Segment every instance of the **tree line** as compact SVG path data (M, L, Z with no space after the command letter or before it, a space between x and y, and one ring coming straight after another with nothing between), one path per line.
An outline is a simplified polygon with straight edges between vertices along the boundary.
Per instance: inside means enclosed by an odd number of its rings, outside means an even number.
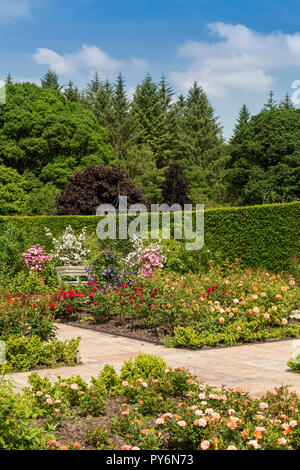
M114 179L117 185L127 180L126 187L134 186L134 193L151 203L184 201L195 203L204 203L208 208L226 205L246 205L293 201L300 197L300 110L295 109L288 95L277 104L271 91L266 103L258 114L251 116L246 104L241 108L231 139L226 143L220 122L203 89L195 82L186 95L176 97L173 89L164 76L156 84L149 74L137 87L131 100L127 96L125 79L121 73L114 83L100 78L97 71L84 90L80 90L70 81L67 86L62 87L56 74L50 70L41 78L41 87L31 83L13 83L11 75L7 77L6 104L0 106L0 214L26 214L31 215L61 213L60 201L64 201L66 194L82 194L84 181L93 178L90 168L103 168L102 173ZM103 199L111 197L115 190L110 189ZM116 168L112 173L104 168ZM105 181L100 182L105 192ZM112 180L106 184L112 189Z

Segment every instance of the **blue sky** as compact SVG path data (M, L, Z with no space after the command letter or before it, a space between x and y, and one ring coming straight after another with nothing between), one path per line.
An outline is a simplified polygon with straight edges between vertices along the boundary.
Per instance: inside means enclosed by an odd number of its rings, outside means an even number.
M70 78L81 88L87 83L96 68L102 77L114 80L121 70L126 77L129 95L148 71L156 81L164 73L178 94L185 93L195 79L208 94L224 127L225 137L229 136L241 105L245 102L253 113L257 112L262 106L270 89L274 89L275 97L279 100L287 91L293 94L292 83L300 78L300 26L299 22L300 0L271 1L267 0L222 0L43 0L0 0L0 82L10 72L16 81L28 80L37 82L50 66L59 74L61 84L66 84Z

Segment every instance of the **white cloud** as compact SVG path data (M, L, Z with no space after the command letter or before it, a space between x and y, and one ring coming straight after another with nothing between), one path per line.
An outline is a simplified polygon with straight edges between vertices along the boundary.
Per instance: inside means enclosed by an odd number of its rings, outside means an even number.
M33 7L38 4L42 0L0 0L0 21L5 21L21 17L26 17L30 16L32 8Z
M43 65L47 65L54 71L60 74L68 74L74 71L72 60L70 56L62 56L51 50L46 48L38 48L36 53L33 57L35 61L39 64Z
M190 87L195 79L203 87L208 94L218 97L225 95L230 88L239 89L245 91L265 92L270 90L275 80L272 70L290 66L300 66L300 32L290 35L279 32L264 34L256 32L243 25L234 25L218 22L208 24L211 36L217 37L217 41L211 42L204 42L188 41L179 46L179 56L191 62L186 71L172 71L169 77L185 91Z
M38 48L36 52L33 56L35 62L42 65L46 65L58 74L65 75L74 74L76 71L84 69L90 70L97 70L101 73L108 74L125 69L139 71L145 70L148 64L144 59L138 58L132 58L126 61L116 59L110 56L105 52L96 46L90 46L83 44L80 50L75 53L62 55L50 49L44 48Z
M102 70L108 72L119 70L123 65L123 61L111 58L108 54L103 51L96 46L88 46L84 44L79 52L71 57L73 57L75 62L80 66L82 64L89 68L97 69Z
M132 67L138 71L145 71L148 67L149 69L149 63L145 60L141 58L131 58L131 63Z

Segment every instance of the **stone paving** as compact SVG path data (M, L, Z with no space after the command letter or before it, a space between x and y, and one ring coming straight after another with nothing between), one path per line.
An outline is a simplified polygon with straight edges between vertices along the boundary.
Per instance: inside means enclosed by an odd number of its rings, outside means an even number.
M290 385L291 389L300 394L300 374L290 373L286 364L296 350L300 351L300 340L289 340L256 344L249 344L241 346L211 349L194 351L182 349L167 348L163 346L80 328L61 324L57 324L57 337L61 340L70 339L80 335L81 339L80 348L81 364L74 367L63 367L52 369L42 369L37 372L42 376L47 376L52 380L58 375L66 378L75 375L81 375L87 382L92 376L96 376L105 364L111 364L119 371L123 361L135 356L140 352L158 355L164 358L169 366L174 367L179 365L193 369L200 380L210 384L232 386L240 386L249 391L253 397L282 384ZM13 380L19 390L27 383L27 377L31 372L19 372L6 377L10 380Z

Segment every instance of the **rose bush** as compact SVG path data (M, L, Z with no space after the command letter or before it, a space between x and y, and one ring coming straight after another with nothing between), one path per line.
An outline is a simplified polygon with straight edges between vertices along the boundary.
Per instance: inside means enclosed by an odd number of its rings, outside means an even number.
M93 314L96 322L100 323L113 316L124 318L140 319L148 328L161 328L171 336L173 346L179 345L192 348L199 348L203 346L214 346L220 344L230 345L239 343L296 336L300 336L300 326L291 322L289 318L300 303L300 292L297 283L287 275L273 275L262 270L241 270L237 265L226 271L225 276L213 266L208 274L201 276L193 274L181 276L159 270L150 277L138 277L131 282L122 284L117 287L90 281L87 287L80 287L80 291L59 292L53 295L51 299L54 310L58 313L77 312L81 309Z
M0 385L0 426L6 432L0 433L0 449L17 449L32 448L62 450L85 448L136 450L142 449L191 450L300 450L299 413L299 396L282 385L255 399L240 387L216 387L204 384L197 379L192 370L187 370L180 366L174 369L167 367L162 359L154 356L140 355L136 360L125 363L119 377L111 366L107 366L88 384L79 376L66 379L60 377L53 383L47 378L43 378L34 373L28 379L30 387L25 388L23 395L15 393L5 384ZM99 417L106 414L106 425L99 427ZM39 428L28 423L39 420ZM65 431L71 429L73 433L66 438ZM50 436L50 430L56 434ZM80 426L73 425L80 421Z

